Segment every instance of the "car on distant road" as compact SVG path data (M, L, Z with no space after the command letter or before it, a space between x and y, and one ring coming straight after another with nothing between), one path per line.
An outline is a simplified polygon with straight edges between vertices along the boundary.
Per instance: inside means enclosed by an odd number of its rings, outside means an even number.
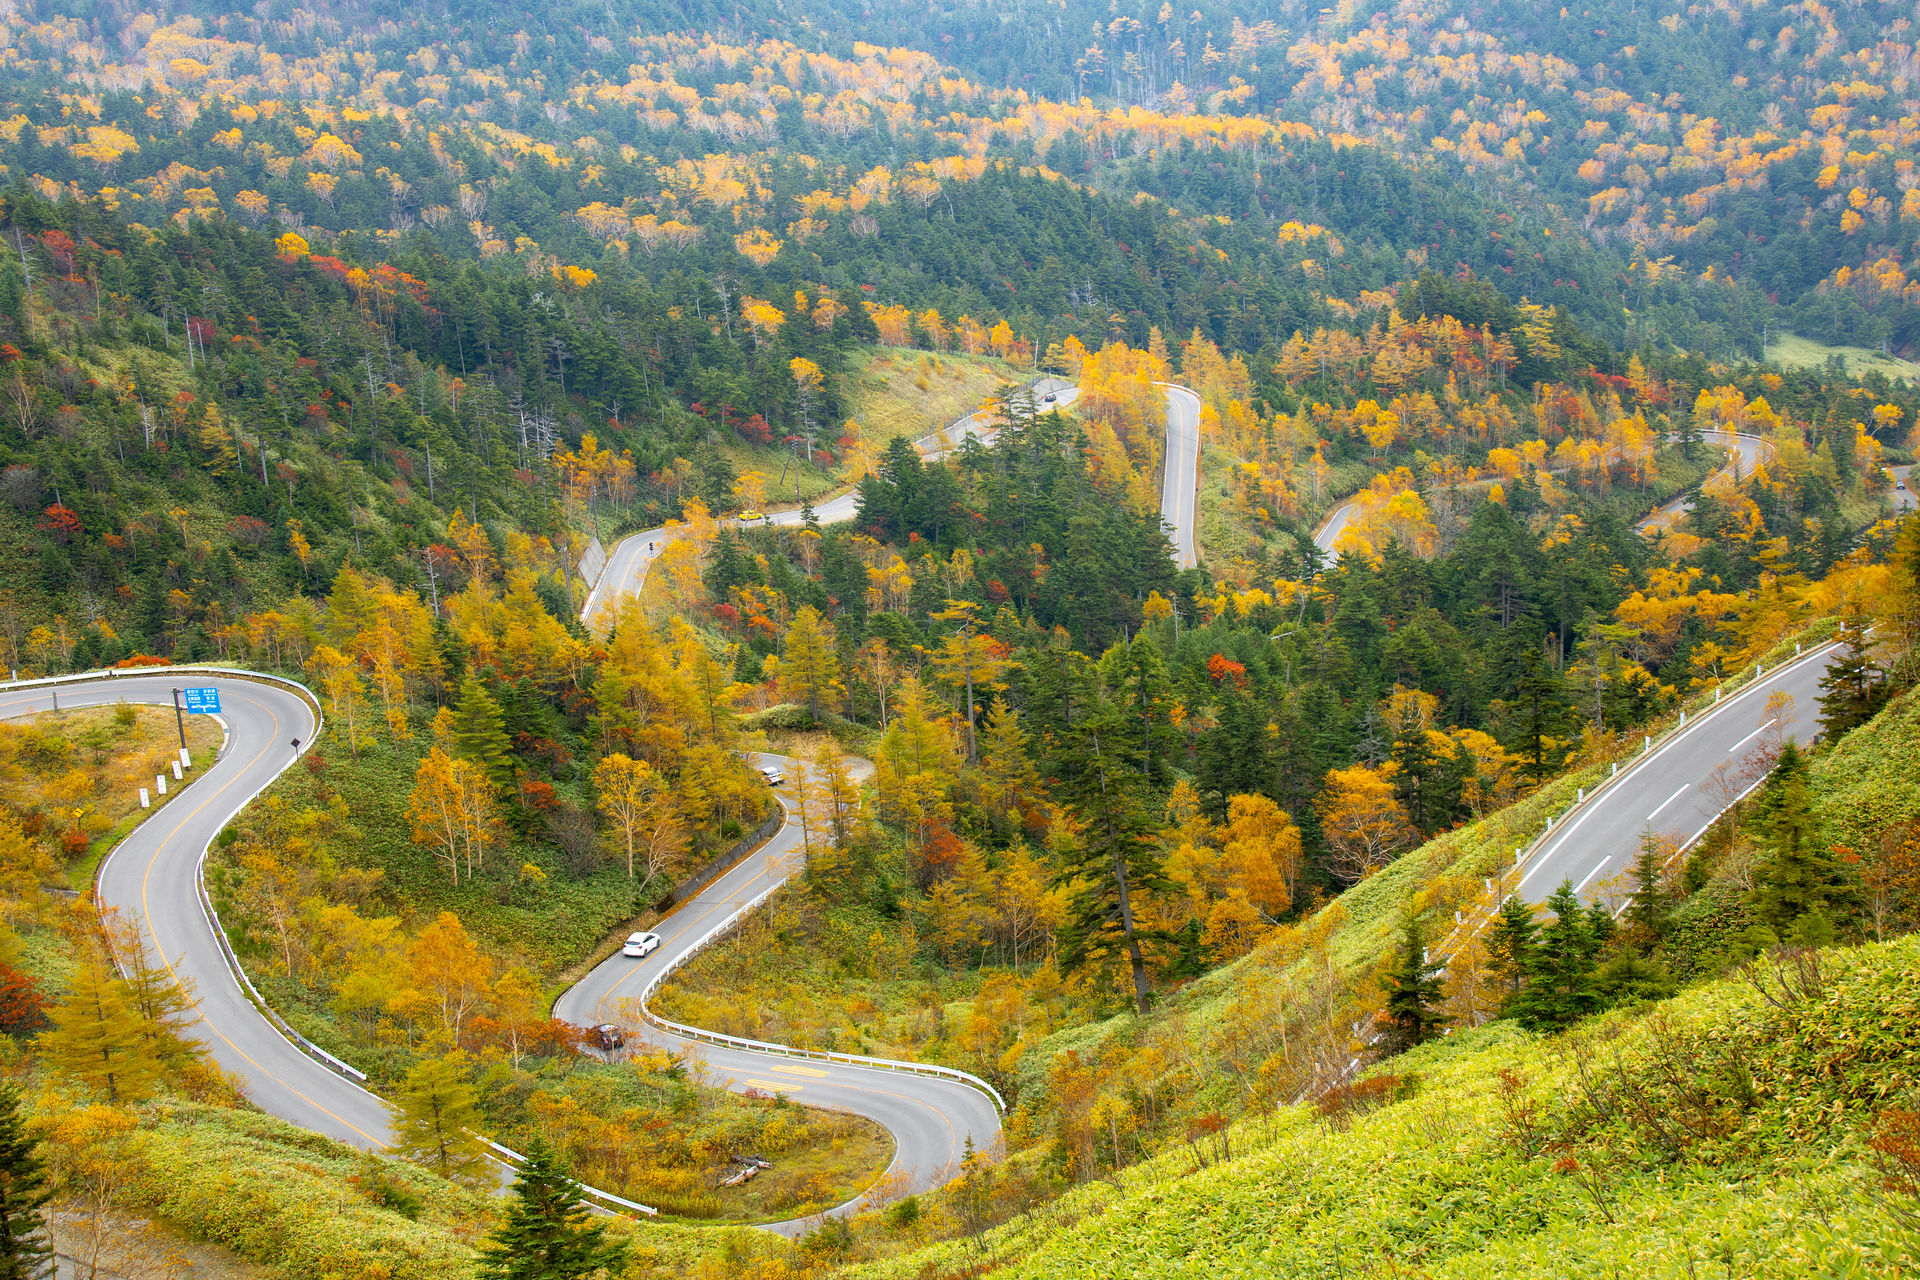
M658 948L661 944L660 936L651 932L635 932L628 937L622 948L623 956L634 958L643 958Z
M776 787L784 785L786 779L783 771L777 767L761 767L758 771L768 785Z
M589 1029L589 1037L595 1046L604 1052L611 1053L623 1048L626 1042L624 1032L617 1026L610 1023L601 1023Z
M757 521L764 518L764 513L756 510L748 510L740 512L737 518L743 523Z
M1043 403L1055 403L1057 400L1057 394L1049 392L1043 396Z

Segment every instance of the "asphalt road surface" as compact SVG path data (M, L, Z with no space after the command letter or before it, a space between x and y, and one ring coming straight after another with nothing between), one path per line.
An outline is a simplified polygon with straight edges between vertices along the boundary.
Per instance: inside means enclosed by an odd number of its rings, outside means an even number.
M191 784L124 839L105 861L98 883L100 905L138 923L150 954L193 989L200 1018L191 1031L221 1067L240 1079L254 1104L283 1119L368 1150L388 1143L388 1112L380 1100L293 1046L251 1002L223 959L198 894L201 854L226 823L299 755L293 744L307 745L316 727L312 710L298 694L278 685L193 673L126 675L57 687L61 709L118 702L172 704L172 688L218 687L228 739L216 760L198 759ZM50 709L54 687L0 686L0 719Z
M1162 384L1166 388L1168 407L1161 509L1162 521L1170 529L1176 568L1187 569L1198 565L1195 535L1199 445L1198 425L1200 398L1186 387Z
M1916 509L1916 499L1911 487L1913 482L1910 476L1911 466L1896 466L1888 469L1895 479L1895 487L1889 495L1892 508L1895 514L1910 512Z
M1709 447L1720 447L1729 457L1729 463L1737 466L1733 477L1738 481L1750 476L1761 460L1764 450L1769 447L1762 438L1745 433L1735 433L1730 447L1723 433L1708 437L1704 443ZM1693 509L1692 495L1684 495L1660 507L1639 522L1635 528L1642 532L1654 532L1672 527L1679 518Z
M1826 644L1778 668L1723 700L1622 770L1622 775L1569 815L1531 855L1517 891L1532 903L1546 900L1565 881L1590 900L1610 878L1629 872L1645 834L1671 836L1677 844L1697 838L1740 794L1758 780L1758 767L1769 740L1810 742L1818 730L1820 680L1841 646Z
M715 926L741 906L804 867L801 827L790 819L772 839L654 927L663 945L646 958L630 959L617 954L600 964L556 1002L554 1016L577 1025L618 1024L628 1033L629 1048L648 1043L685 1055L689 1064L700 1064L710 1082L732 1089L786 1094L800 1103L858 1113L883 1125L895 1136L896 1154L883 1182L902 1192L920 1192L942 1185L957 1175L968 1138L980 1151L990 1149L998 1139L1001 1121L993 1102L980 1090L954 1081L816 1059L788 1058L681 1038L647 1024L637 1002L651 976L690 950ZM754 763L779 766L789 777L788 792L804 766L797 760L763 754ZM796 1220L774 1226L790 1233L808 1225Z

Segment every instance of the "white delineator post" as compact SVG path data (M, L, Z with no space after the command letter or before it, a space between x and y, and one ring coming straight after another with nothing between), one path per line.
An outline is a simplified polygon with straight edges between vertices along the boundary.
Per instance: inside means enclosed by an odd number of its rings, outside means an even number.
M149 790L143 787L139 789L139 799L142 809L151 808Z
M167 794L167 788L165 774L156 774L155 777L156 790L159 795L163 796Z
M172 772L175 780L181 780L183 776L182 768L180 763L177 759L171 762Z

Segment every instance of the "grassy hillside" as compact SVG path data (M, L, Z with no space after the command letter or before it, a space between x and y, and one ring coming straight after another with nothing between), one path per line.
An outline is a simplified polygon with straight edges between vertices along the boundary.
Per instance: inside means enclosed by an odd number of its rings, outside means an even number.
M1704 986L1650 1011L1620 1012L1548 1040L1501 1022L1427 1045L1316 1105L1285 1106L1219 1136L1200 1138L1109 1181L1079 1188L1047 1210L992 1231L853 1272L877 1278L990 1271L1007 1277L1243 1274L1562 1277L1896 1275L1920 1264L1920 1233L1900 1219L1920 1205L1882 1186L1869 1141L1896 1123L1920 1079L1920 938L1824 955L1825 986L1775 1008L1740 978Z
M998 390L1023 375L1000 360L953 353L932 353L883 348L869 348L851 355L848 362L848 395L855 420L860 424L865 442L878 456L896 436L919 437L977 410Z
M1785 333L1766 347L1766 359L1788 369L1818 368L1837 356L1849 373L1856 377L1875 371L1889 378L1920 381L1920 364L1865 347L1829 344L1794 333Z

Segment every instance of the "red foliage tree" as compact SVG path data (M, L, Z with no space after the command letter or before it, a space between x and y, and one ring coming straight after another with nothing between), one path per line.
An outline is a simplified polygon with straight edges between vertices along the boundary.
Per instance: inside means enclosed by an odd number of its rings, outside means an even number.
M41 994L36 980L0 963L0 1031L11 1036L38 1030L49 1023L45 1012L48 1002Z
M39 528L52 534L56 541L65 544L82 531L84 526L76 513L61 503L57 502L47 508L37 523Z
M1206 667L1210 678L1216 682L1231 678L1236 687L1245 687L1245 666L1220 654L1214 654L1208 660Z

